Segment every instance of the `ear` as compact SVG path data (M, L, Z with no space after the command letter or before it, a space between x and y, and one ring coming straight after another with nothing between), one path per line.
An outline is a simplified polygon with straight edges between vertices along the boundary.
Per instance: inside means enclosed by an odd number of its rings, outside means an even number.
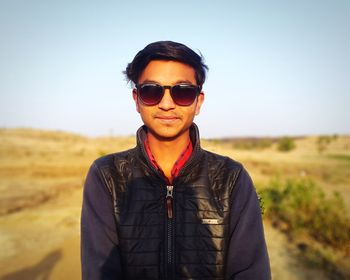
M140 112L138 100L136 89L133 89L132 92L133 98L136 106L136 110L139 114Z
M197 98L197 101L195 111L195 115L198 115L200 112L201 107L204 101L204 92L200 92L200 93Z

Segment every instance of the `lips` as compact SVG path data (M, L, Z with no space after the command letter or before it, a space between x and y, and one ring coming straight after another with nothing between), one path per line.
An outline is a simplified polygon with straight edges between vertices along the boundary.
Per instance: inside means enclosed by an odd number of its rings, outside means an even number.
M166 125L171 125L177 123L180 119L179 117L175 116L164 116L160 115L162 116L156 116L155 119L160 123Z
M165 120L174 120L178 118L174 117L157 117L158 119Z
M176 116L157 116L159 115L155 116L155 118L162 120L167 120L171 121L169 120L175 120L180 118Z

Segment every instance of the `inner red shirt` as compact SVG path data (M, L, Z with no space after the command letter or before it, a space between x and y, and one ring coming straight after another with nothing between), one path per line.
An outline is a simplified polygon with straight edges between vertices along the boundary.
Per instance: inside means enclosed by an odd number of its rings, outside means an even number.
M191 139L188 144L177 160L172 168L171 173L171 178L167 178L164 173L163 171L156 161L150 149L149 144L147 138L146 138L144 142L145 148L148 156L150 160L153 165L169 182L170 183L177 177L181 169L190 157L192 153L193 149Z

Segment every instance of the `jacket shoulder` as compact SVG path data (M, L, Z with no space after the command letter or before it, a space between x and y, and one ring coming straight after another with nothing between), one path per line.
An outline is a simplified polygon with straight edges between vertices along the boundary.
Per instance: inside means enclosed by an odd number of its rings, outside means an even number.
M130 177L132 168L133 162L135 158L136 148L135 148L124 151L110 154L101 157L97 159L93 162L93 166L97 169L99 173L113 197L117 196L115 192L117 190L122 191L126 188L126 184Z
M209 166L215 166L215 168L224 169L227 171L234 171L238 172L244 168L242 164L239 162L229 157L205 150L203 150L206 156L206 158L209 164Z
M119 164L117 163L125 162L125 163L131 160L132 155L134 155L136 151L136 148L132 148L134 149L131 149L119 152L108 154L96 159L93 163L97 168L110 167L117 165Z
M205 150L204 149L205 157L207 162L208 174L211 181L213 185L218 187L224 185L234 186L237 182L240 174L244 173L244 169L243 165L239 162L234 160L227 156L221 155Z

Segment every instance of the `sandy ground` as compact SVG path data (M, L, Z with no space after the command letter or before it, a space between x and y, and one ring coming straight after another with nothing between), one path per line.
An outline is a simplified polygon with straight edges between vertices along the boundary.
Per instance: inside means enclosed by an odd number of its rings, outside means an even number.
M44 280L80 279L79 225L81 202L81 188L76 188L65 192L53 199L39 206L8 215L0 217L1 228L0 233L0 279L5 280L21 280L25 279ZM300 279L327 279L321 272L303 267L293 255L293 247L288 242L284 235L266 223L265 229L271 264L273 279L293 280Z

